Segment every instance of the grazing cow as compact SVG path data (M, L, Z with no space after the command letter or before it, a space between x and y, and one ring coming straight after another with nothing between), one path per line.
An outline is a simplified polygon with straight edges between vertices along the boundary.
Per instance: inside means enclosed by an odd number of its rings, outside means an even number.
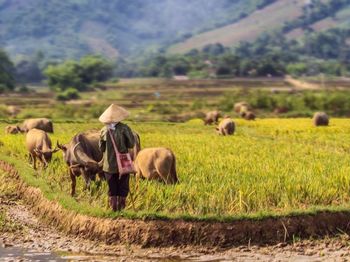
M218 127L216 127L217 133L224 136L229 135L233 135L235 131L235 125L234 121L230 118L224 118L220 123Z
M247 120L255 120L256 116L252 111L244 111L240 113L241 117Z
M71 195L74 196L75 194L76 182L76 177L82 175L85 181L85 187L87 190L90 186L91 181L95 181L97 173L103 179L102 163L101 161L103 156L100 150L99 145L100 132L97 130L92 130L86 132L75 135L68 144L64 145L57 143L58 148L62 150L64 160L68 166L69 170L69 174L71 179Z
M56 149L52 150L51 147L51 141L49 137L46 132L38 129L33 129L29 130L27 134L26 135L26 145L27 149L29 152L30 159L33 164L33 168L36 169L36 159L38 158L39 160L42 164L45 169L52 158L52 154L58 151L60 149Z
M284 106L280 107L276 107L273 112L276 114L280 114L287 113L289 111L287 107L282 107Z
M21 110L19 107L12 105L11 105L7 107L7 112L9 113L11 117L15 117Z
M11 125L10 126L6 126L5 129L5 133L8 134L17 134L21 132L21 130L19 126Z
M322 112L316 112L313 117L313 124L316 126L328 126L329 124L329 117L326 113Z
M204 122L205 125L211 125L213 123L217 124L218 123L218 119L219 119L221 115L220 112L215 110L215 111L208 112L205 117Z
M235 103L234 106L234 110L236 113L240 113L244 110L243 109L247 111L247 110L251 110L251 109L250 105L246 102L242 101L242 102Z
M23 132L27 132L32 129L34 128L42 130L46 132L53 133L53 125L52 121L46 118L37 118L35 119L28 119L24 121L21 127L21 129Z
M176 159L174 153L169 149L160 147L162 148L150 148L142 149L138 154L135 161L136 175L138 178L142 177L147 179L154 180L162 181L167 184L174 184L178 182L176 170Z

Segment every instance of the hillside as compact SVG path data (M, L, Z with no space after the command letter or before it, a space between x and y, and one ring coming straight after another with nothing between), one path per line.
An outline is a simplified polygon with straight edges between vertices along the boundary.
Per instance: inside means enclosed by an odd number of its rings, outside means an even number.
M168 52L175 53L182 53L190 50L194 48L200 49L206 45L211 44L220 43L226 46L231 46L243 41L255 40L262 32L269 31L279 28L284 22L293 20L302 14L302 8L304 5L305 0L297 0L293 1L287 0L279 0L274 3L264 8L253 13L249 16L235 23L210 31L197 35L171 47Z
M258 11L257 10L247 17L236 22L195 36L172 46L168 50L169 53L185 53L195 48L200 49L209 44L221 43L226 46L233 46L242 41L252 41L258 38L262 33L277 30L282 30L286 35L290 39L303 36L305 31L302 28L306 26L316 32L334 28L343 27L350 27L350 1L342 0L333 1L325 0L310 1L300 0L279 0ZM306 5L307 2L311 5Z
M315 32L319 32L334 28L340 27L341 28L350 28L350 5L349 7L341 9L341 10L334 14L334 16L325 18L311 24L310 26ZM303 36L305 32L302 28L297 28L286 34L289 39L293 39L298 38Z
M111 58L115 58L119 55L139 55L142 51L163 47L192 35L224 25L236 20L256 10L256 6L266 2L266 0L222 0L208 1L204 4L202 0L187 1L183 0L131 0L127 1L119 0L110 1L96 0L68 0L64 1L56 0L33 0L29 1L13 0L0 0L0 45L14 58L32 54L40 50L48 57L56 59L69 58L76 58L88 53L100 53Z

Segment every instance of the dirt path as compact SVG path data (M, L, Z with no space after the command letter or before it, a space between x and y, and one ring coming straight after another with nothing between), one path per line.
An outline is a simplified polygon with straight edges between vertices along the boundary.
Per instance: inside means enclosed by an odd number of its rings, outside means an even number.
M338 237L314 241L309 240L305 241L298 241L293 244L280 244L276 246L261 247L251 246L243 246L227 250L219 249L195 248L191 247L158 249L154 248L150 249L143 249L133 246L107 245L101 243L65 235L50 227L44 225L22 204L20 200L11 200L0 198L0 210L6 213L8 219L16 230L0 234L0 241L3 250L19 247L22 250L29 250L33 259L24 258L22 253L16 258L24 261L35 261L34 257L39 258L39 255L56 253L55 258L49 258L53 261L59 261L60 259L74 261L258 261L350 261L350 238L346 235L342 235ZM1 257L0 261L18 261L5 257Z

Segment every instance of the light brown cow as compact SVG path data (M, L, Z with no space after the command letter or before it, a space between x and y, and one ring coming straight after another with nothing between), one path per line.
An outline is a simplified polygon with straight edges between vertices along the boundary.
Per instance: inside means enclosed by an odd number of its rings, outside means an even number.
M234 106L234 111L237 113L241 113L244 107L245 110L251 110L251 108L249 104L247 102L243 101L241 102L235 103Z
M27 132L32 129L34 128L42 130L46 132L53 133L53 125L52 121L46 118L36 118L34 119L28 119L24 121L21 127L21 129L23 132Z
M137 156L135 162L136 174L137 178L143 177L150 180L155 180L162 181L167 184L174 184L178 182L177 174L176 169L176 159L174 153L169 149L160 147L158 148L147 148L140 151Z
M20 113L21 109L19 107L12 105L11 105L7 107L7 112L11 115L9 116L14 117Z
M224 118L220 123L218 127L216 127L217 133L224 136L229 135L233 135L235 131L235 125L234 121L230 118Z
M17 134L21 132L20 128L19 126L11 125L10 126L6 126L5 129L5 133L8 134Z
M58 151L60 149L56 149L52 150L51 147L51 141L49 137L46 132L38 129L33 129L29 130L27 134L26 135L26 146L29 153L30 160L33 164L33 168L36 169L36 159L38 158L39 160L42 164L45 169L52 158L52 154Z
M212 111L207 113L206 114L204 121L204 124L207 125L211 125L213 123L217 124L218 123L218 119L219 119L221 115L219 111L215 110L216 111Z

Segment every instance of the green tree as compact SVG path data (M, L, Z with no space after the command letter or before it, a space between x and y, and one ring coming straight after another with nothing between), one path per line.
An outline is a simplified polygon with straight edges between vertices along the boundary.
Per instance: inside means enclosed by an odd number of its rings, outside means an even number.
M89 85L98 82L104 81L108 79L112 76L113 66L106 60L98 56L87 56L82 58L79 62L71 60L68 60L61 64L48 66L44 73L47 77L49 86L53 89L57 91L63 91L69 88L74 88L80 91L86 91L89 87Z
M2 86L2 90L3 89L13 90L15 86L15 80L14 76L15 70L14 66L12 62L8 56L4 51L0 49L0 85Z
M86 88L80 76L81 69L80 65L76 62L71 60L70 60L58 65L52 65L48 66L44 73L48 79L48 83L51 88L56 91L63 91L70 87L73 87L81 91L85 90Z
M113 72L113 65L108 61L102 57L100 56L93 55L89 55L82 58L79 63L81 71L80 72L80 76L82 80L83 83L88 84L95 82L100 82L105 81L111 77Z

